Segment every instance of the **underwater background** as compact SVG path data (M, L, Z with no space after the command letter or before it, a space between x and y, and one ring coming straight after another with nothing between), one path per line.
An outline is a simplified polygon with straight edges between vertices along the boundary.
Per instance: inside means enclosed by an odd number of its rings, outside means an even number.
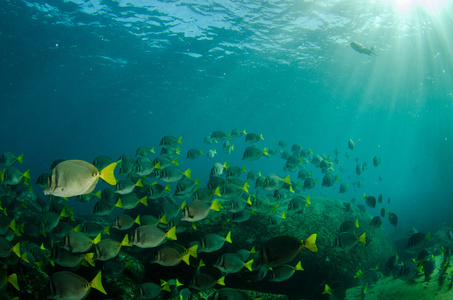
M212 165L218 161L270 174L290 175L295 182L298 174L283 171L284 161L278 155L251 162L242 162L242 152L247 146L243 137L234 141L236 151L228 156L222 152L222 143L207 145L202 140L218 129L227 133L236 128L263 135L259 147L277 147L279 140L299 145L316 153L334 156L334 150L338 148L340 161L334 168L340 181L350 185L347 193L338 193L339 182L329 189L318 184L309 194L349 201L354 197L360 201L364 195L383 195L387 209L399 215L397 228L384 221L383 226L394 240L405 235L413 227L422 232L433 232L453 222L453 74L453 3L449 1L341 1L337 0L313 1L158 1L138 0L100 1L69 0L39 1L3 0L0 6L0 137L0 152L24 153L24 164L19 167L22 172L29 168L32 184L57 159L79 159L91 162L101 154L115 159L124 154L133 156L139 146L158 147L160 139L165 135L182 136L180 169L192 169L192 178L199 177L203 187L207 183ZM203 155L196 160L183 159L190 148L218 150L214 159ZM363 186L357 188L356 157L368 163L368 169L360 177ZM376 56L357 53L349 44L353 41L375 49ZM93 204L70 201L76 214L92 212ZM321 184L323 173L313 168L313 175ZM380 167L373 167L373 156L381 158ZM347 149L349 138L355 142L354 150ZM39 196L43 196L39 187L32 187Z

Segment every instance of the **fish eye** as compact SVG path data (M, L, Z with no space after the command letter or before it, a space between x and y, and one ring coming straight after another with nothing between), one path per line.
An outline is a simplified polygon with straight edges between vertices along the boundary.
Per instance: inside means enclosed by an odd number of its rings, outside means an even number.
M194 215L189 215L188 217L192 219L194 218Z

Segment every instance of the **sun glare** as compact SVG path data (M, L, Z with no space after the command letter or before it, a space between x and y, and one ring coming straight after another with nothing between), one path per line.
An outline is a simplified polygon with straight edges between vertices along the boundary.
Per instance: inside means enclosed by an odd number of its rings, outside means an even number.
M447 0L390 0L393 2L395 9L399 11L400 12L408 12L417 7L421 7L422 8L426 11L434 11L439 10L441 6L447 2Z

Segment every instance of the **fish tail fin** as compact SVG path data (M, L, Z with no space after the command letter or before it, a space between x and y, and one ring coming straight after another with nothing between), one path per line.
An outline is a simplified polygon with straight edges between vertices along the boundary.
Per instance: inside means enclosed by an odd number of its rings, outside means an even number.
M177 159L177 157L175 157L172 161L173 164L175 165L179 165Z
M141 182L141 177L135 184L135 186L139 187L143 187L142 180Z
M101 272L99 272L94 279L90 282L90 286L95 289L96 289L106 295L108 295L107 294L102 284Z
M333 294L333 290L326 284L325 283L325 288L323 292L321 293L323 294L327 294L331 295Z
M4 182L4 176L5 168L1 170L0 173L0 178L1 182Z
M364 232L360 237L359 235L358 241L364 244L366 244L366 232Z
M160 162L161 161L157 162L154 166L155 169L161 169L161 165Z
M317 234L315 233L310 236L305 240L304 245L306 248L313 252L317 252L318 250L317 246L316 245L316 240Z
M177 141L178 143L182 145L182 136L180 136Z
M114 175L114 170L117 164L118 163L114 162L107 166L103 169L100 172L100 177L109 184L112 185L116 185L117 181Z
M231 231L229 231L225 239L227 242L232 243L231 236Z
M166 219L166 214L164 215L159 219L159 223L165 224L169 224L168 223Z
M263 149L263 155L268 156L269 154L268 153L268 149L269 148L265 147Z
M306 207L308 207L311 203L310 196L311 198L310 194L306 199L305 201L306 203Z
M191 177L191 171L192 170L188 169L184 172L184 175L190 179Z
M162 282L162 290L169 292L171 292L170 286L168 282L164 282L163 284Z
M129 239L128 234L125 234L125 235L121 243L121 246L133 246L129 243Z
M18 242L12 249L12 250L19 258L21 257L20 252L20 242Z
M16 273L12 273L14 274L9 275L7 279L8 282L15 288L19 291L20 291L20 288L17 281L17 275Z
M94 254L92 253L87 253L83 255L83 257L87 263L94 267L95 265L93 258Z
M170 191L171 191L170 183L167 183L166 187L165 185L165 190Z
M194 183L194 185L201 185L201 184L198 178L197 178Z
M214 192L214 195L218 195L216 196L221 197L220 188L221 187L217 187Z
M95 238L93 241L93 245L94 243L95 245L101 241L101 236L102 232L100 232Z
M217 284L225 286L223 285L225 285L224 280L225 280L225 276L224 276L220 278L216 281Z
M291 185L290 176L291 175L288 175L284 177L283 180L284 182L290 185Z
M218 200L216 199L215 199L210 208L213 210L217 211L221 210L219 208Z
M182 205L181 203L180 209L184 209L184 208L186 205L187 204L186 201L183 201Z
M253 259L252 259L243 265L246 267L249 271L252 271Z
M24 252L20 257L24 262L29 263L30 263L27 257L27 252Z
M195 258L199 257L198 256L197 252L198 248L198 245L197 244L193 246L188 249L188 253L191 254L189 255Z
M184 255L181 257L181 261L182 260L188 265L190 265L190 253L188 253Z
M295 270L298 270L303 271L304 270L301 265L301 261L299 261L295 267Z
M147 196L144 196L144 197L140 199L140 203L141 203L146 206L148 206L147 200Z
M138 215L134 221L134 223L139 224L137 225L141 226L140 215ZM160 223L160 220L159 221Z
M23 158L24 154L19 155L17 158L17 162L18 160L21 165L23 162Z
M121 198L119 198L115 204L116 207L123 208L122 201L121 203Z
M359 223L357 218L355 222L355 227L358 228L359 228Z
M359 279L363 276L363 272L360 270L359 269L354 277L355 278L359 278Z
M429 232L426 237L427 240L430 241L431 241L431 233Z
M278 207L278 205L276 205L272 207L272 213L274 213L275 214Z
M176 233L176 226L173 227L165 234L167 238L174 240L177 240Z
M248 182L245 182L242 188L242 190L243 190L247 193L249 193L248 188L249 185Z
M64 217L68 217L68 214L67 216L66 211L64 207L63 208L61 212L59 218L60 216L60 219Z

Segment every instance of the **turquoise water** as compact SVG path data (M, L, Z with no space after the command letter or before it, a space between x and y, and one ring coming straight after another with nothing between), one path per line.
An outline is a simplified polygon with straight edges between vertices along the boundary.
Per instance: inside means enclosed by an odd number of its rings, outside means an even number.
M453 4L446 1L424 6L422 0L408 8L397 7L391 1L179 1L29 1L7 0L0 5L0 79L1 152L25 153L23 168L30 168L32 179L47 171L56 158L92 160L101 154L115 159L124 153L133 156L138 146L157 147L162 135L183 136L182 155L190 148L217 149L218 155L214 160L204 156L194 161L181 160L181 168L189 168L205 185L209 170L215 161L226 161L233 165L242 165L243 138L235 142L238 153L228 156L222 153L221 144L205 145L203 138L217 129L229 133L234 127L261 134L265 137L259 146L276 147L279 139L294 144L299 144L317 154L333 155L335 147L340 151L340 163L335 167L341 181L350 185L348 194L338 194L339 183L330 188L316 187L312 193L346 200L362 198L364 192L391 198L390 210L398 214L400 222L396 229L384 222L392 235L405 234L412 226L425 231L435 230L444 224L452 225L453 91L453 42L451 38ZM284 160L277 156L246 163L246 168L283 174ZM354 188L356 159L368 162L368 169L361 177L363 188ZM354 51L349 45L353 40L376 49L377 56L368 56ZM371 164L376 154L383 163L377 169ZM354 140L356 147L352 152L346 148L349 139ZM322 174L315 169L315 176L322 183ZM337 170L340 166L346 169L344 173Z

